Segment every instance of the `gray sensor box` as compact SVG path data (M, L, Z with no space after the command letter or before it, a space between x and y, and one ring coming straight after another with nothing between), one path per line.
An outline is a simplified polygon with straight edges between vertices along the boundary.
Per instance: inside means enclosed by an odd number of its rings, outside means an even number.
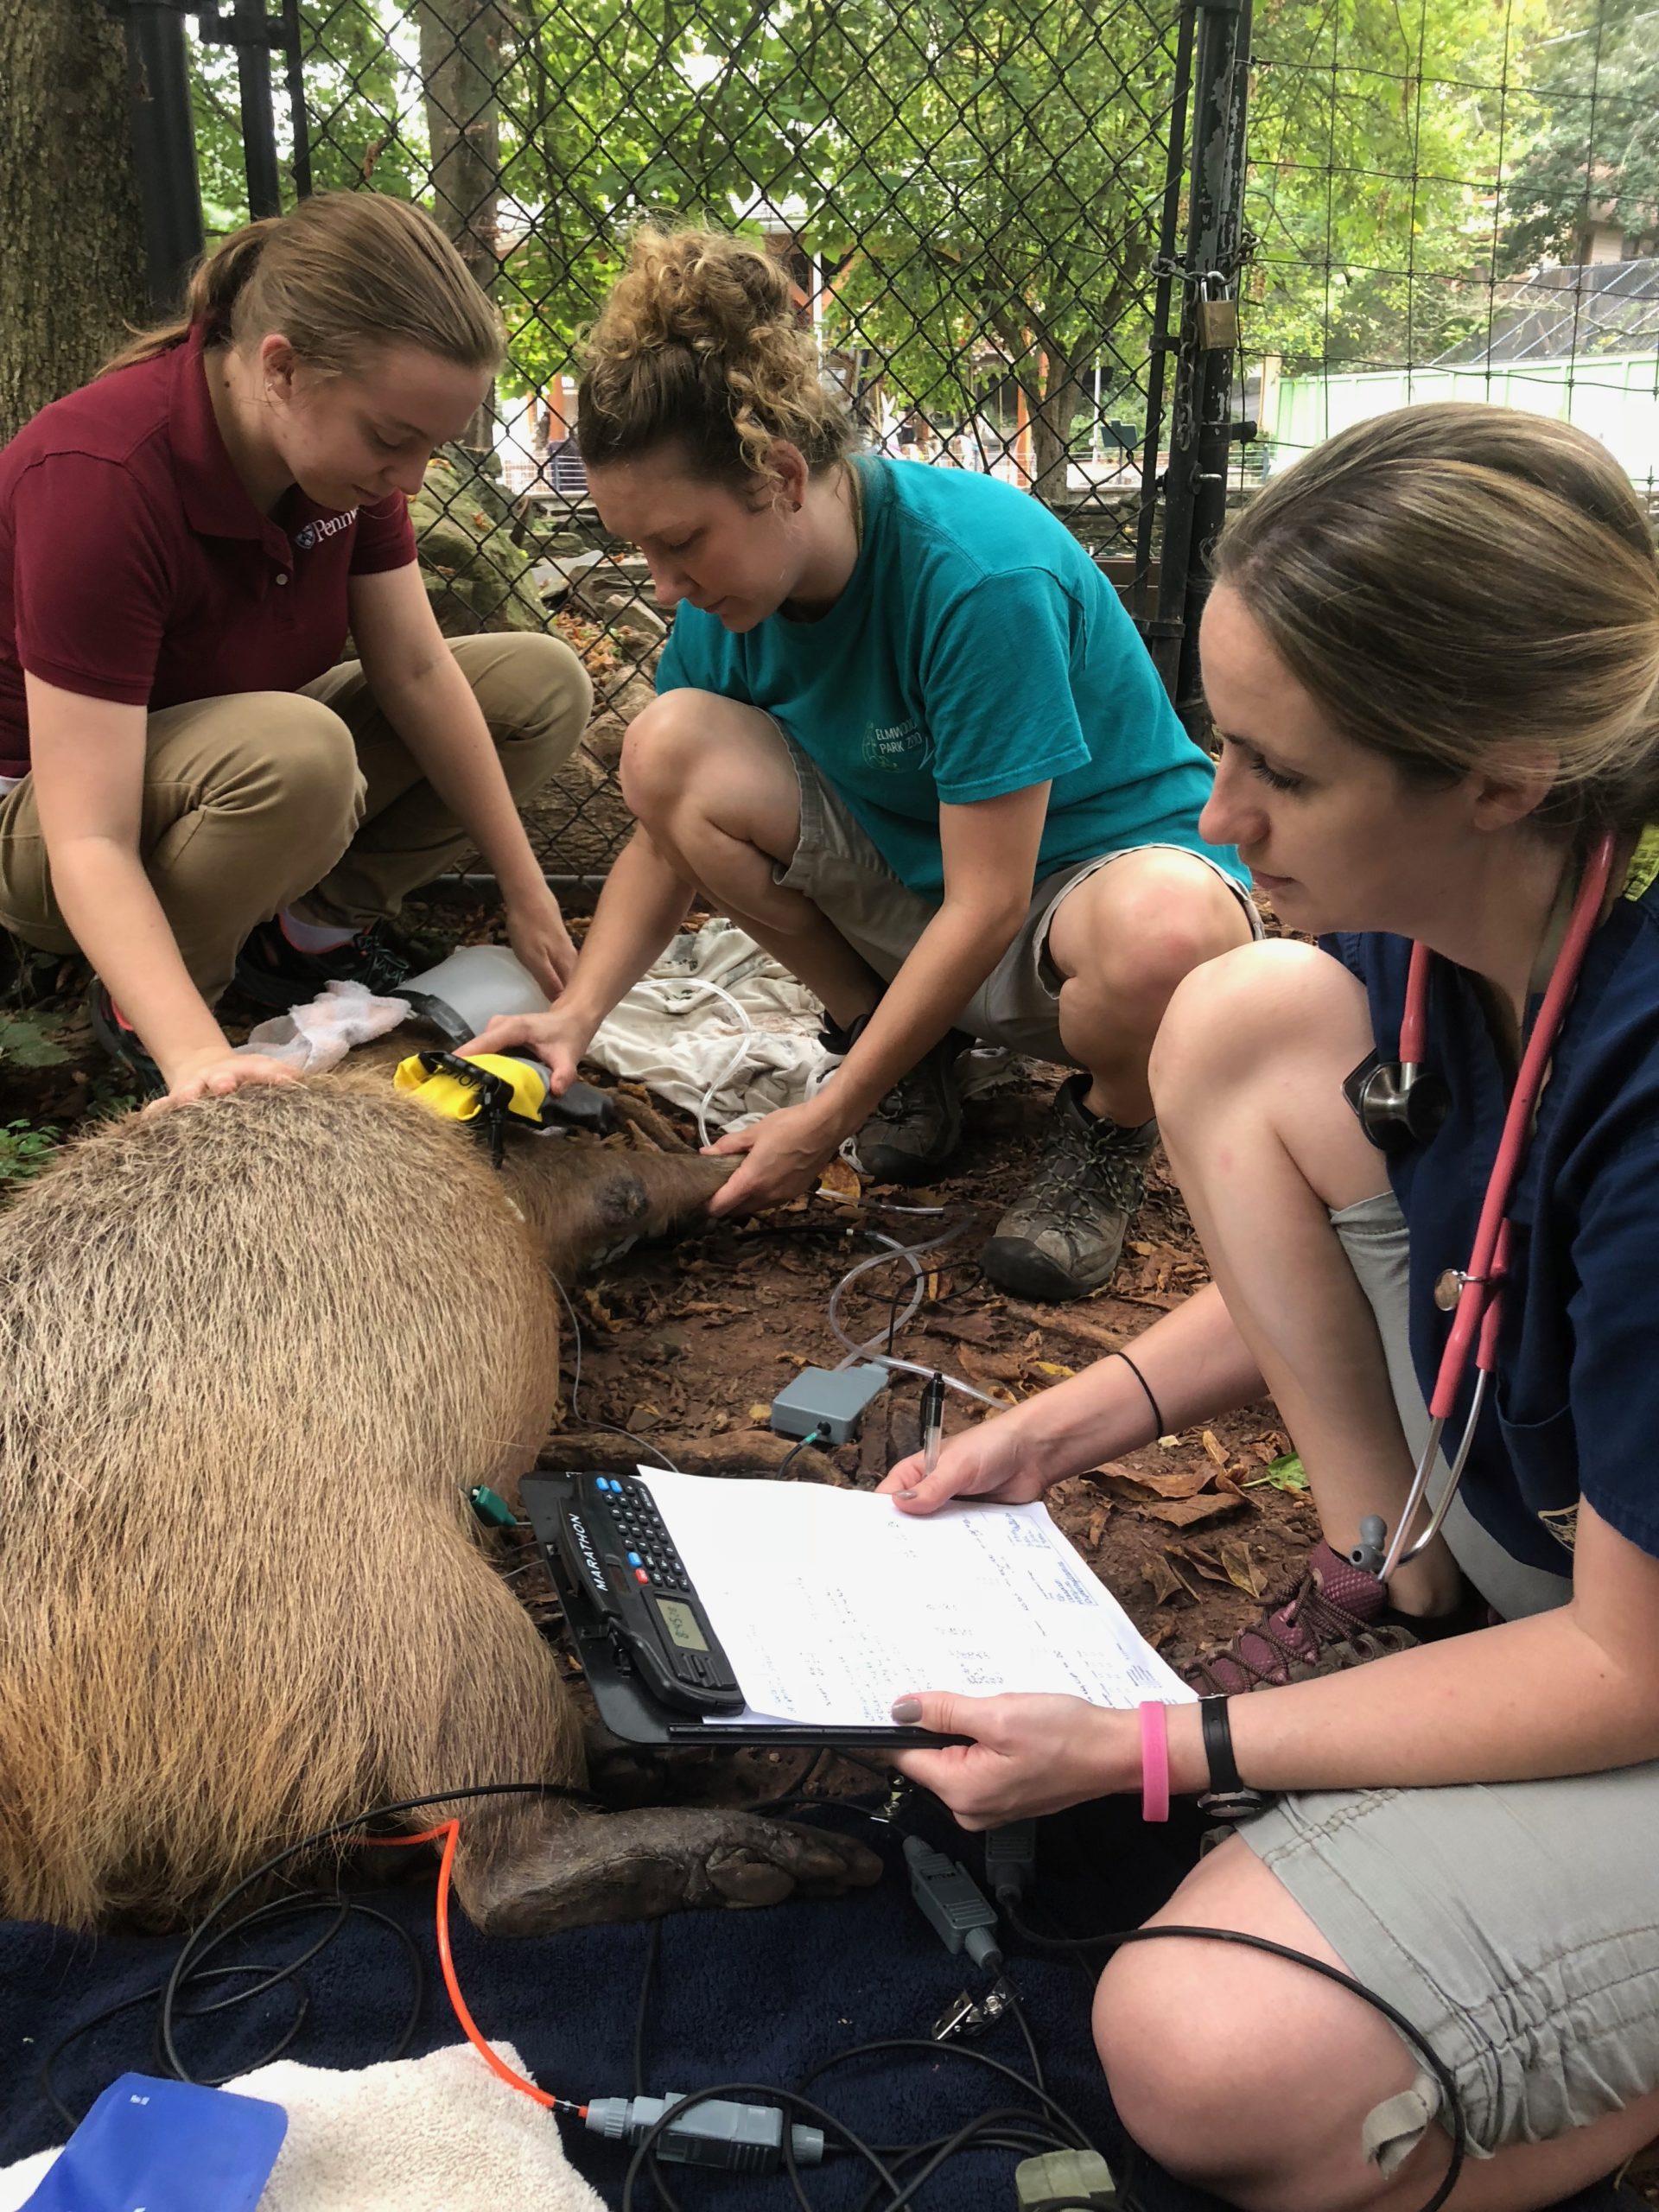
M865 1409L887 1383L887 1370L875 1363L862 1363L855 1367L830 1370L817 1367L806 1367L772 1400L770 1427L778 1433L799 1439L818 1431L820 1441L838 1445L849 1440Z

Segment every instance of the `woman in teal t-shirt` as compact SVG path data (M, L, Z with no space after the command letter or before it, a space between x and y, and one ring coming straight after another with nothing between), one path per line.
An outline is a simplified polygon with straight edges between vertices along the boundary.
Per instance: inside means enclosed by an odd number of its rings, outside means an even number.
M919 1181L944 1164L961 1129L954 1061L973 1038L1072 1065L1038 1178L999 1223L982 1263L999 1286L1033 1298L1077 1298L1106 1281L1116 1262L1156 1134L1146 1080L1148 1051L1170 994L1192 967L1248 939L1254 923L1236 859L1198 835L1212 770L1179 728L1127 614L1086 552L1037 501L994 480L850 454L854 432L841 397L826 388L779 263L738 239L646 228L591 336L577 432L593 496L607 528L645 553L660 601L678 607L653 702L628 729L621 788L639 827L612 871L573 978L550 1014L493 1025L488 1044L530 1043L564 1085L601 1020L671 937L699 888L818 995L845 1064L816 1097L722 1139L716 1149L747 1155L712 1208L728 1213L776 1205L808 1189L848 1135L877 1180Z

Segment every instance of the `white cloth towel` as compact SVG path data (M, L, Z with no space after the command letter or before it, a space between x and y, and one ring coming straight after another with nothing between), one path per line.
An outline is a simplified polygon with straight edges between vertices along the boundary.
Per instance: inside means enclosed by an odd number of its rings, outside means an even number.
M738 926L717 916L693 934L678 935L644 981L626 996L596 1032L585 1057L621 1079L640 1083L677 1106L703 1113L710 1128L741 1128L773 1109L802 1102L836 1065L819 1040L821 1010L816 999ZM715 986L741 1008L749 1027L730 1003L707 986Z
M409 1018L409 1006L401 999L375 996L359 982L334 981L312 1001L257 1025L238 1051L258 1053L286 1064L300 1074L321 1074L335 1066L352 1048L388 1033Z
M643 981L627 994L596 1033L585 1057L619 1078L641 1084L672 1103L702 1116L709 1129L741 1129L775 1109L806 1100L840 1063L824 1050L820 1033L822 1010L814 996L741 929L718 915L694 933L680 933ZM264 1052L306 1075L327 1072L356 1046L388 1033L410 1015L403 999L372 996L360 982L334 982L313 1001L258 1025L238 1051ZM1018 1065L1006 1051L984 1046L966 1055L958 1066L958 1085L968 1096L1012 1080Z
M820 1034L822 1008L810 993L737 925L716 915L694 934L678 935L644 982L626 996L596 1033L585 1056L620 1079L639 1082L675 1104L703 1115L710 1128L741 1129L774 1109L803 1102L840 1063L824 1051ZM963 1095L972 1096L1014 1078L1014 1057L998 1047L982 1046L964 1056L957 1069ZM743 1009L749 1028L726 1000L705 986L716 985Z
M566 2161L555 2115L499 2080L470 2046L462 2043L413 2060L387 2063L343 2074L280 2061L229 2082L228 2088L279 2105L289 2115L289 2130L257 2212L503 2212L503 2208L535 2206L537 2212L604 2212L603 2201ZM51 2150L0 2171L0 2212L19 2212L58 2154ZM518 2072L524 2069L511 2044L492 2046Z

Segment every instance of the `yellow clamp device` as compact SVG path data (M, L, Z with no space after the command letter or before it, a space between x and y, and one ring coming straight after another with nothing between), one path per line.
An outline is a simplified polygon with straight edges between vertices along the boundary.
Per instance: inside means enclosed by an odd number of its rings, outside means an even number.
M499 1100L500 1110L540 1128L548 1087L547 1071L536 1063L509 1055L483 1054L462 1059L450 1053L428 1051L413 1055L398 1065L394 1076L394 1088L414 1096L420 1103L445 1118L467 1122Z

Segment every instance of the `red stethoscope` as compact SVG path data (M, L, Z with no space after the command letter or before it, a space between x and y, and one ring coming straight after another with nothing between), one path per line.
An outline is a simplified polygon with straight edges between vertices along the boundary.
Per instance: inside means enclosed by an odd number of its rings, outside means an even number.
M1611 833L1599 838L1587 860L1540 1010L1528 1039L1509 1106L1466 1269L1448 1271L1435 1287L1436 1303L1455 1313L1429 1403L1430 1425L1402 1516L1378 1568L1371 1564L1383 1548L1386 1526L1373 1516L1363 1524L1355 1563L1370 1565L1385 1584L1396 1568L1418 1556L1438 1534L1459 1485L1492 1376L1511 1235L1506 1211L1530 1135L1534 1113L1568 1003L1578 984L1589 942L1599 920L1611 869L1615 841ZM1374 1069L1354 1103L1366 1135L1386 1149L1432 1136L1445 1112L1446 1087L1423 1064L1431 954L1427 945L1413 944L1397 1066ZM1445 1429L1473 1355L1476 1370L1474 1394L1447 1484L1421 1536L1408 1541L1437 1461Z

